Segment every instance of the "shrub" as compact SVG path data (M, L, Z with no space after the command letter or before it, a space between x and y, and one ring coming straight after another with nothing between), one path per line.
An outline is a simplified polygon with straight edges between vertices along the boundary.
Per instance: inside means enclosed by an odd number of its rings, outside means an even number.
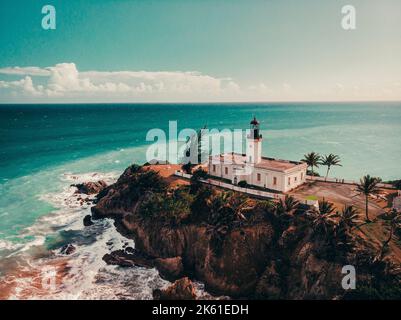
M312 172L311 170L307 170L307 175L311 176L320 177L320 174L316 172Z
M189 162L184 164L183 164L181 168L182 168L182 169L185 173L190 174L192 173L192 169L194 165L193 166L191 162Z
M247 188L248 187L248 183L244 180L242 180L238 182L238 186L242 188Z
M194 171L192 176L190 180L190 183L191 187L190 191L192 194L196 194L200 188L202 184L201 179L207 179L208 177L208 175L206 171L201 168L198 168L198 169Z

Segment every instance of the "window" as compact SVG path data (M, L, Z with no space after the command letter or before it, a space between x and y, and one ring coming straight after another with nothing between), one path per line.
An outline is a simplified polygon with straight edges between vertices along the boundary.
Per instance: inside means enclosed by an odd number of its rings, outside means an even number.
M297 177L295 175L294 180L296 183L297 181Z
M303 172L301 172L301 182L303 179Z
M216 165L213 165L213 172L216 172Z
M225 167L225 173L227 176L228 172L228 167Z
M277 185L277 177L274 177L273 180L273 185Z
M288 177L288 185L292 184L291 183L291 179L292 178Z
M257 173L257 181L260 182L261 180L261 174L259 173Z

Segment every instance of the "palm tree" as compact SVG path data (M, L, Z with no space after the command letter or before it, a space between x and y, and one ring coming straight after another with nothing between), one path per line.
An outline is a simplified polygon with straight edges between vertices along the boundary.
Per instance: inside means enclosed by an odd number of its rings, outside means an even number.
M390 223L390 232L388 237L383 243L378 256L376 259L380 261L382 261L386 254L388 247L389 242L391 241L396 229L401 228L401 213L394 211L393 216Z
M305 158L300 161L307 163L308 167L311 167L312 175L313 177L314 175L314 167L318 168L319 167L319 163L321 158L319 154L314 152L310 152L312 153L305 154L304 157Z
M275 212L278 217L285 216L292 216L297 209L299 205L299 201L298 201L292 196L286 195L284 199L281 198L279 202L277 204L275 210Z
M357 189L360 193L365 195L365 206L366 218L366 222L370 222L370 220L368 214L368 207L369 195L375 194L378 193L379 188L378 190L377 184L381 182L381 179L377 177L372 177L369 175L367 175L360 179L360 183L357 187Z
M394 234L395 230L401 227L401 213L399 212L394 211L394 215L391 221L390 226L390 231L388 239L383 243L383 246L387 246L388 244L391 240Z
M327 181L327 178L329 174L329 172L332 166L342 166L340 163L341 160L340 159L338 155L335 155L331 153L328 155L326 155L321 158L320 164L326 166L327 166L327 170L325 178Z
M314 219L312 223L315 231L319 233L322 229L323 230L325 235L329 234L328 233L329 227L331 227L334 223L334 221L330 218L333 216L334 206L333 204L323 199L323 201L319 202L319 212L315 211L313 215Z
M247 220L243 214L243 210L247 208L246 207L248 203L248 199L246 196L233 193L234 192L222 192L212 196L208 204L210 211L211 215L209 221L214 225L220 226L223 225L230 225L231 222L241 220Z
M345 205L340 215L340 224L342 224L350 228L352 228L356 226L358 222L358 210L351 205L349 206Z
M322 214L332 214L335 208L334 207L333 203L331 203L327 201L323 198L324 199L320 202L319 203L319 212Z
M286 195L284 199L281 198L279 202L277 203L275 208L274 213L276 217L277 218L283 222L289 222L290 219L293 218L295 212L298 208L299 204L299 201L294 198L294 197Z

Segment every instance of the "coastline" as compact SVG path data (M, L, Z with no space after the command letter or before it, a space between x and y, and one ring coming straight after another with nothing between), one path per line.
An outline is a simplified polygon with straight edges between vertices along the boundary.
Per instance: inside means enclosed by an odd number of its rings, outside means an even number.
M163 196L163 191L157 191L167 178L151 173L171 166L167 165L144 167L134 165L126 169L117 182L107 188L97 196L96 204L92 209L93 219L113 218L119 232L135 240L135 249L149 257L153 261L159 261L158 270L175 279L187 276L191 279L205 282L205 290L219 296L228 296L232 298L285 299L337 299L347 297L340 284L342 265L356 265L364 282L370 283L372 275L371 271L377 262L375 256L380 247L377 243L378 239L368 239L379 236L366 229L361 232L343 234L348 238L347 242L353 242L352 247L343 246L344 239L325 239L324 235L313 229L308 211L301 211L294 215L289 216L290 220L283 220L274 216L270 209L265 210L263 201L247 199L248 207L243 213L244 219L215 224L202 214L208 209L199 202L201 215L197 218L194 213L176 212L177 216L168 212L146 212L148 197L162 192L160 196L165 197L164 202L175 192L187 192L192 185L174 183L174 187ZM136 257L116 252L112 264L125 263L126 258L136 263ZM399 247L387 260L379 262L394 266L400 263ZM240 194L234 195L223 208L228 210L230 202L241 198ZM374 218L377 228L383 228L379 217ZM211 192L218 197L220 193L224 195L225 191ZM144 182L143 189L134 190ZM201 194L197 194L191 209L196 201ZM173 182L170 177L167 186Z
M167 289L175 280L188 275L193 282L198 299L254 298L254 294L248 295L256 288L263 297L280 296L278 283L264 282L269 279L282 282L281 266L277 264L278 253L288 255L284 260L300 263L292 272L296 278L290 280L297 282L297 272L315 272L327 268L333 273L338 273L339 266L311 256L314 244L302 233L298 233L296 226L289 227L281 236L275 232L271 222L258 222L258 218L247 226L240 224L229 232L222 248L223 256L210 249L210 240L209 227L198 224L172 228L158 222L158 218L149 224L140 220L129 221L111 208L100 213L95 209L99 204L94 195L88 196L77 192L75 187L66 187L67 192L52 195L46 200L58 203L54 219L59 224L64 224L66 233L59 229L66 238L62 241L56 241L52 248L42 250L40 243L28 250L27 254L35 253L26 267L17 268L5 275L1 288L2 294L1 299L152 299L155 291ZM134 261L131 267L120 267L121 261L110 265L105 260L105 256L118 252L124 252L129 248L151 255L153 261L160 260L156 266L137 266L135 257L127 256ZM171 188L190 187L189 181L171 175L180 166L168 165L153 165L146 169L158 171L161 177ZM115 188L116 176L108 174L89 173L81 175L67 175L63 177L67 184L85 183L105 178L108 182L108 188ZM52 290L43 290L43 270L50 267L56 269L56 288ZM209 275L198 269L188 268L188 258L202 263L206 257L214 267L207 272L213 272ZM180 255L185 266L183 272L171 277L171 264ZM61 254L62 247L70 242L77 250L70 255ZM228 263L233 265L233 271L212 271L215 266ZM248 289L239 287L237 281L244 274L251 275L251 279L239 281L252 285ZM84 228L81 220L92 211L93 225ZM231 252L245 252L252 248L252 256L232 257ZM286 298L298 299L303 296L294 292ZM325 299L334 293L326 293L317 297ZM257 254L254 246L265 243ZM244 236L247 240L247 250L242 245ZM186 252L186 246L195 249L192 253ZM332 283L331 277L321 281ZM62 222L57 216L57 212L63 216ZM249 261L257 261L254 266L249 265ZM253 268L259 269L254 273L248 273ZM50 216L45 216L43 221L49 221ZM41 230L46 234L48 226ZM91 198L90 202L84 201L86 197ZM259 267L260 259L265 260ZM270 252L269 256L264 256L265 252ZM375 250L373 245L368 251ZM274 264L266 264L267 260ZM226 278L232 272L232 277ZM367 244L360 244L363 248ZM307 297L314 298L313 294Z

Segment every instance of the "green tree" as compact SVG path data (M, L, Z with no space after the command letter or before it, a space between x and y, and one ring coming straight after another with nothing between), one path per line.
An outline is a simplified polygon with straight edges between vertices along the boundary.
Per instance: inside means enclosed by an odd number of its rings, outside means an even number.
M384 252L385 254L387 247L388 249L388 245L392 239L394 234L397 229L401 228L401 213L398 212L394 210L392 213L392 218L390 222L390 229L389 234L387 239L383 242L381 251L381 255L384 256Z
M207 145L204 140L208 138L206 132L207 126L205 126L197 131L197 132L187 139L183 157L182 162L185 163L192 162L192 164L199 164L204 163L211 151L206 149Z
M323 197L323 200L321 201L319 201L319 212L322 214L331 214L333 213L335 209L333 203L326 201Z
M207 179L208 177L208 175L206 171L201 168L198 168L198 169L194 171L190 180L190 187L191 185L190 192L192 194L196 194L201 187L202 185L201 179Z
M299 201L297 200L292 196L286 195L284 199L281 198L275 207L275 214L279 219L283 219L286 221L290 220L293 216L296 210L298 209L299 205Z
M338 155L335 155L331 153L329 155L325 155L321 158L320 163L321 165L326 166L327 166L327 169L325 179L327 179L330 170L332 166L342 166L340 163L341 160L340 159Z
M312 153L305 154L303 159L300 161L307 163L308 167L310 167L311 168L312 176L314 175L314 170L315 166L317 169L319 166L320 160L321 158L319 154L314 152L310 152Z
M373 194L377 194L379 190L380 189L376 186L381 182L381 179L377 177L372 177L369 175L367 175L360 179L360 183L357 187L358 191L365 196L365 207L366 221L370 223L368 212L369 196Z
M340 219L339 220L339 224L351 229L357 225L359 221L358 218L358 210L351 205L349 206L346 205L339 214Z
M319 212L313 212L312 217L313 215L313 219L312 223L315 234L321 234L325 236L327 236L327 235L334 225L334 220L332 219L334 210L334 205L324 199L319 203Z
M181 168L182 168L182 169L185 173L190 174L192 173L192 169L194 165L189 161L189 162L183 164Z

